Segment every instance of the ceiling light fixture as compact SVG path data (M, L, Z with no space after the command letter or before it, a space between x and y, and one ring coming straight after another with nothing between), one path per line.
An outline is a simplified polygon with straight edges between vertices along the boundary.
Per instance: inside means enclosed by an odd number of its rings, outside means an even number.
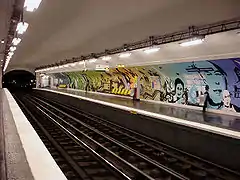
M84 64L84 61L81 61L77 64L81 65Z
M5 63L3 71L5 72L7 68L10 61L10 58L7 58Z
M16 46L21 42L21 39L19 38L14 38L12 42L13 45Z
M151 47L149 48L144 50L145 53L148 54L157 52L161 49L158 47Z
M25 9L26 7L26 11L32 12L38 8L42 0L25 0L24 7Z
M186 47L196 45L198 45L202 43L203 43L204 39L205 38L194 38L190 40L179 44L181 45L179 46Z
M14 52L9 52L8 54L11 58L14 54Z
M88 60L89 63L93 63L97 61L97 59L96 58Z
M12 58L8 57L6 58L6 62L9 61L10 61L10 59Z
M72 67L76 66L76 63L72 63L71 65Z
M24 34L22 33L26 32L27 29L29 24L25 22L19 22L17 26L16 32L17 30L18 34Z
M117 68L122 68L126 66L123 64L119 64L118 63Z
M3 38L1 41L2 45L4 42Z
M121 58L127 58L131 56L131 53L129 52L124 52L126 53L122 53L118 56Z
M103 56L102 59L103 60L107 61L112 59L111 58L110 56Z
M8 49L12 52L16 50L16 47L14 46L12 46Z

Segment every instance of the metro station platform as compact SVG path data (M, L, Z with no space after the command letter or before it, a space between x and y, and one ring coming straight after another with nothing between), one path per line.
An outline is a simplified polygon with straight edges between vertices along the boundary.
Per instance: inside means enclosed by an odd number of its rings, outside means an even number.
M57 99L63 103L71 106L75 105L82 108L82 110L89 110L93 112L99 113L99 116L104 115L111 118L116 123L121 121L122 125L153 138L154 136L171 146L190 153L207 160L229 168L238 171L240 166L239 152L240 148L239 140L240 134L236 126L226 126L227 122L213 124L213 121L209 122L204 122L204 118L200 119L201 112L196 110L192 112L186 109L185 112L193 113L190 115L181 115L180 111L183 110L176 107L146 101L134 102L130 98L126 98L98 93L87 93L79 91L66 89L35 89L32 94L40 95L44 98L51 100ZM32 179L47 180L57 179L61 180L66 178L39 137L29 122L8 90L2 88L1 93L3 116L2 121L4 132L2 136L5 145L0 147L5 157L1 159L3 164L6 164L5 172L7 179ZM237 117L229 116L229 120L219 114L207 113L210 117L215 115L234 124L238 121ZM194 115L195 111L199 117L198 121L191 121L187 119ZM172 113L164 114L160 112L171 108ZM1 173L4 173L4 169L1 169Z
M3 180L51 180L55 179L62 180L66 180L66 178L39 137L23 113L11 94L7 89L0 89L1 110L0 127L0 164L0 179Z
M236 115L231 115L209 112L203 113L201 107L186 108L160 102L151 101L148 100L134 101L129 97L122 96L103 93L87 92L79 90L71 89L49 89L37 88L37 90L49 91L79 98L85 100L116 108L151 117L185 126L225 136L237 139L240 139L240 117Z
M38 88L33 90L33 95L44 98L50 101L54 101L65 104L81 111L91 114L139 133L168 145L199 157L226 167L240 171L240 158L239 154L240 148L240 117L238 116L228 115L210 112L202 113L201 108L192 109L182 108L175 106L143 100L135 102L130 98L100 93L82 91L71 89L48 89Z

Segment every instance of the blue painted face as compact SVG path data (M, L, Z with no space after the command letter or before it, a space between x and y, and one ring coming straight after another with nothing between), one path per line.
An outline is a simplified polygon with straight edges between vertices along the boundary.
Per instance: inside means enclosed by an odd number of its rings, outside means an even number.
M205 79L205 82L208 86L209 84L209 92L210 96L215 103L220 103L222 100L222 93L226 86L224 76L221 72L220 70L219 70L213 65L209 63L208 68L209 66L210 65L213 70L208 72L201 72L201 73Z
M222 101L222 93L225 88L226 85L225 84L224 77L219 70L216 69L212 72L210 72L206 74L205 75L207 83L209 86L209 90L210 96L216 104L217 103L218 103Z

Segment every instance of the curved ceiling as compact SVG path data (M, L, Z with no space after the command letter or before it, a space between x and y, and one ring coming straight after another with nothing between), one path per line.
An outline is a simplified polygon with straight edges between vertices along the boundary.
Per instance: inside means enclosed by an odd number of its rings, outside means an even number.
M160 35L186 29L189 25L203 25L229 19L240 16L239 8L240 4L240 0L176 0L119 0L74 0L68 1L64 0L52 1L43 0L36 12L32 13L24 12L24 20L29 23L29 27L9 64L8 70L21 68L32 71L38 66L55 63L68 58L84 55L93 52L97 52L116 47L121 46L125 43L128 43L144 39L151 35Z
M79 63L70 63L63 66L59 66L55 69L51 69L41 72L46 73L66 72L75 71L83 71L85 68L89 70L95 70L97 65L104 67L116 67L119 65L123 65L129 67L137 66L156 65L176 62L177 63L190 61L209 60L221 59L230 58L240 57L240 35L238 34L240 30L234 30L206 36L203 43L195 46L191 46L185 47L180 46L179 42L174 42L157 46L161 49L159 51L152 53L146 53L143 51L150 48L140 49L132 51L130 56L126 58L120 58L118 54L111 55L111 60L107 61L99 58L94 62L89 61L85 61L85 67L81 60ZM182 42L187 42L183 40Z

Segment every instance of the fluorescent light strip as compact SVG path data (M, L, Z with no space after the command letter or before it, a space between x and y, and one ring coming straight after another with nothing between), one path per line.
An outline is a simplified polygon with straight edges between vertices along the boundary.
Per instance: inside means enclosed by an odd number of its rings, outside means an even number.
M14 52L9 52L8 54L8 58L9 56L11 58L14 54Z
M82 65L86 62L82 61L81 61L77 64Z
M109 56L104 56L103 55L102 60L108 61L106 60L111 60L111 57Z
M126 66L123 64L119 64L118 63L117 68L122 68Z
M147 54L154 53L159 51L161 49L159 48L151 47L153 48L146 49L143 51Z
M16 47L12 46L8 49L12 52L14 52L16 49Z
M21 39L19 38L14 38L12 42L13 45L16 46L21 42Z
M10 58L7 58L5 62L4 68L3 71L5 72L7 68L10 61Z
M188 46L201 44L204 40L205 39L192 39L192 40L185 42L181 43L180 45L184 47ZM158 47L151 47L149 48L144 50L145 53L148 54L157 52L161 49ZM119 55L120 58L126 58L132 55L131 54L130 52L124 52ZM71 63L73 64L68 64L61 66L60 66L56 68L61 68L65 67L74 66L76 65L76 63ZM111 56L103 56L101 59L106 61L112 59ZM93 63L97 61L97 60L98 59L94 58L87 61L90 63ZM77 64L82 65L85 65L85 61L81 61ZM13 41L13 43L18 41L20 42L22 40L19 38L13 38L15 39L19 39L21 40L17 40Z
M14 53L15 52L10 52L7 54L12 56Z
M16 32L17 30L18 34L24 34L22 33L26 32L27 29L29 24L25 22L19 22L17 26Z
M6 59L6 61L10 61L11 57L8 56Z
M97 61L97 59L96 58L88 60L89 63L93 63Z
M196 45L203 43L204 39L193 39L191 40L186 42L180 43L180 46L184 47Z
M25 9L26 7L26 11L32 12L38 8L42 0L25 0L24 7Z
M126 53L122 53L118 56L121 58L127 58L131 56L131 53L129 52L124 52Z

